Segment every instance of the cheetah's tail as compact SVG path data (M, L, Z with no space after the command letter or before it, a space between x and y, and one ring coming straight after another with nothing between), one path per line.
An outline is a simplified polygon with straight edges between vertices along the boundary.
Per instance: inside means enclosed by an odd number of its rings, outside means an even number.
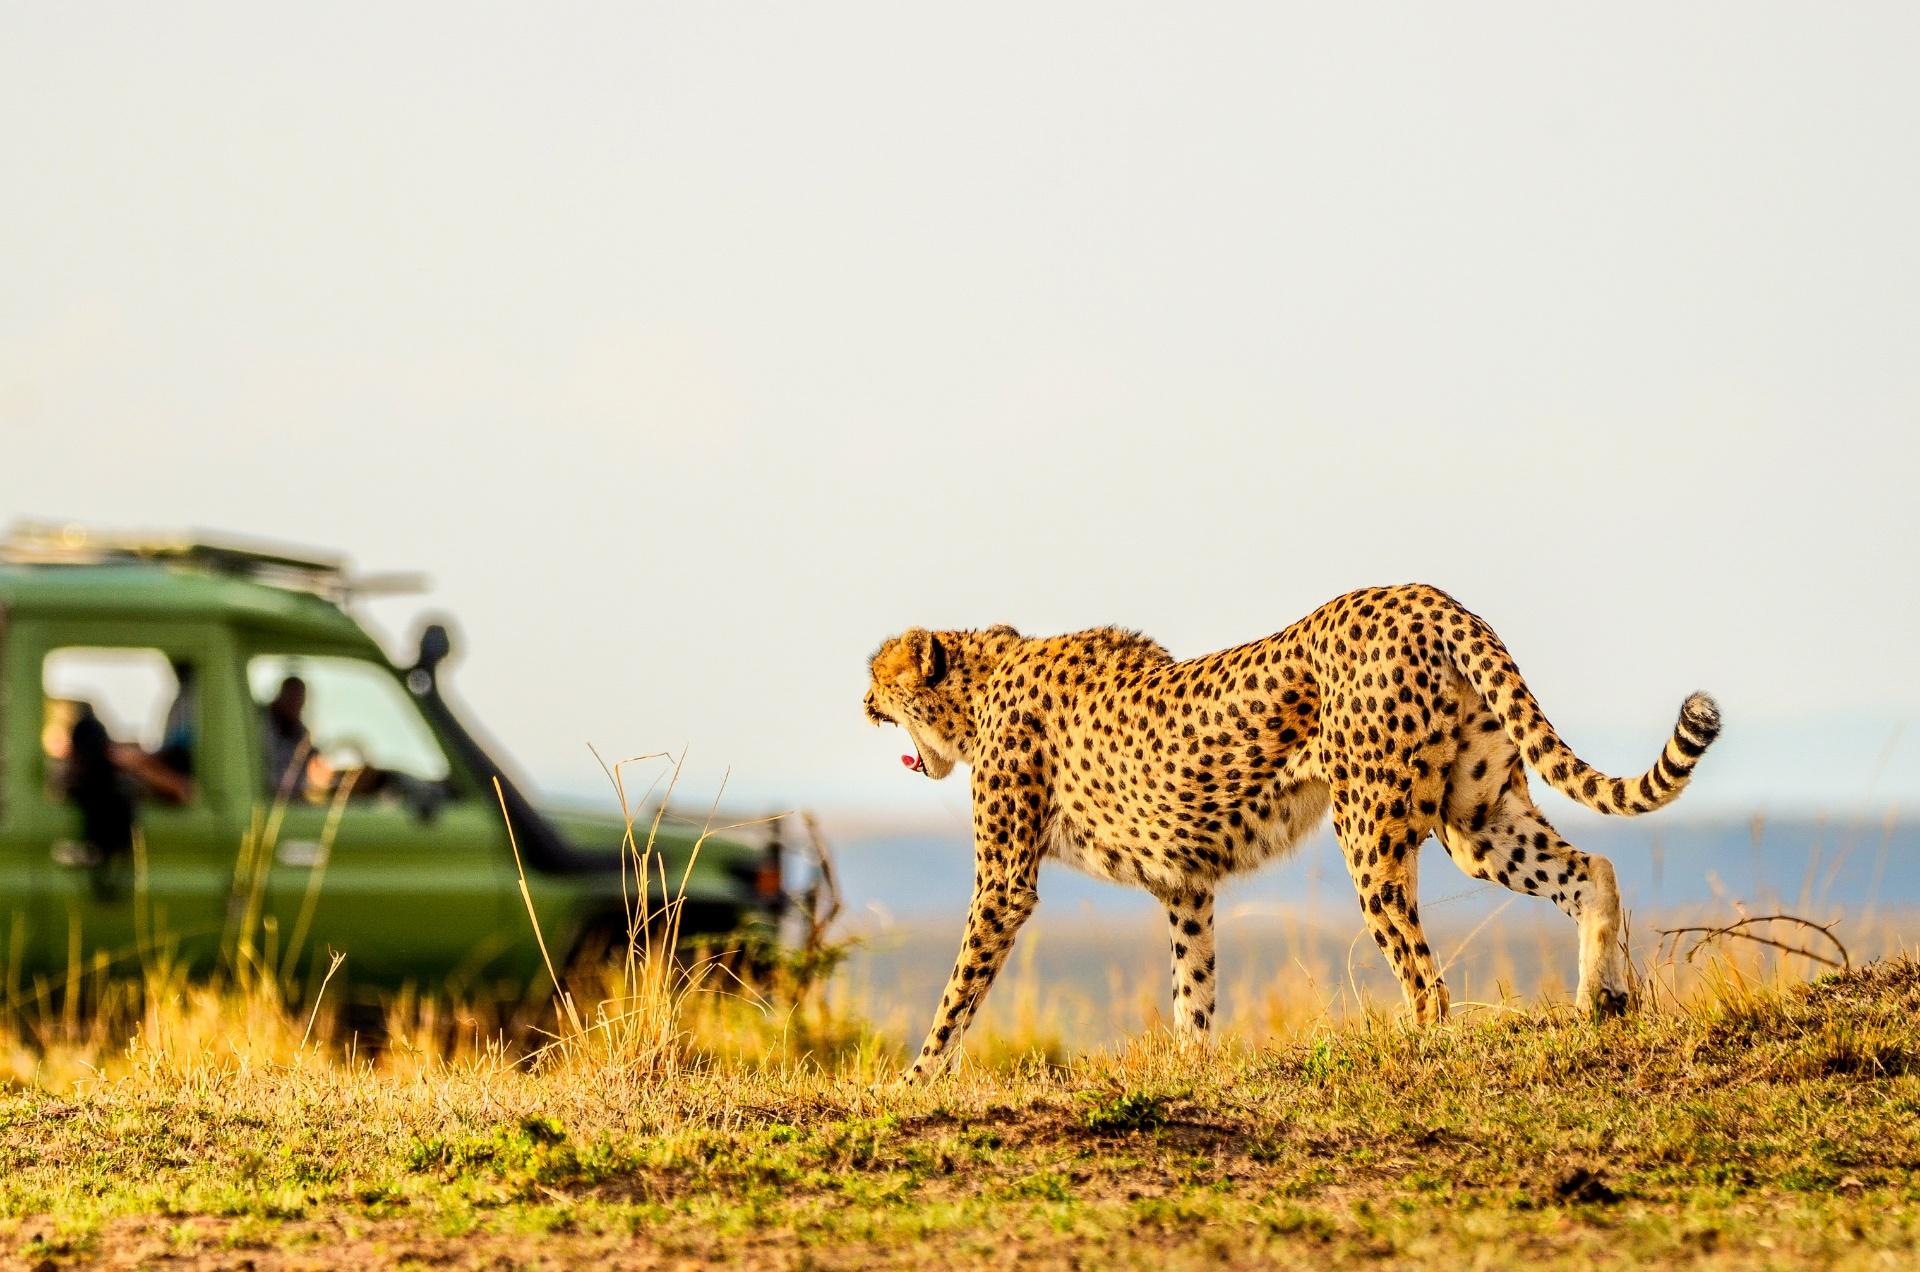
M1657 762L1637 779L1607 776L1578 757L1550 725L1500 639L1484 621L1469 614L1470 637L1466 646L1452 648L1452 659L1502 725L1528 764L1559 792L1601 814L1633 816L1657 810L1672 802L1686 786L1698 759L1719 734L1722 723L1717 703L1705 692L1695 692L1684 701L1674 730Z

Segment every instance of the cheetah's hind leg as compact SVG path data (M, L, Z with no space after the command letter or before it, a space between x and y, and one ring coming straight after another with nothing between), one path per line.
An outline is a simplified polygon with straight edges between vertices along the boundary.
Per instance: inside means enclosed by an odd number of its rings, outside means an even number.
M1394 813L1391 803L1384 799L1369 800L1356 790L1343 799L1336 793L1333 816L1340 845L1357 892L1368 929L1397 976L1416 1023L1427 1026L1445 1019L1449 1006L1449 994L1438 963L1424 935L1417 904L1418 849L1429 831Z
M1613 867L1605 857L1582 852L1565 841L1520 787L1507 787L1479 827L1450 820L1442 827L1442 839L1454 861L1473 877L1496 881L1514 891L1547 897L1579 924L1579 1000L1601 1018L1625 1014L1630 1000L1630 968L1624 947L1621 903Z

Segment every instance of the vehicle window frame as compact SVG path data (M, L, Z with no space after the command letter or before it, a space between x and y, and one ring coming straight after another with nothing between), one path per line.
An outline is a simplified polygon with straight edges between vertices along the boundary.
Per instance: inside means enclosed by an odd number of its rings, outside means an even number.
M9 614L4 662L0 662L4 690L13 706L4 722L8 743L0 780L21 799L9 812L38 826L48 817L65 818L73 806L50 789L50 767L42 742L47 697L44 678L46 661L56 651L75 648L158 652L167 658L194 663L201 678L195 706L197 715L192 797L182 805L149 798L140 799L140 816L201 818L220 813L230 792L229 749L210 724L216 714L218 687L224 679L226 650L220 633L199 624L164 618L134 626L123 620L83 614L22 613L17 609Z
M336 659L368 665L392 683L398 696L405 701L446 762L448 776L444 779L449 803L474 799L479 788L457 748L452 746L406 684L405 673L378 652L358 647L328 643L275 639L270 636L242 640L235 661L236 688L247 710L247 751L245 763L255 798L265 798L264 727L262 704L254 700L249 669L261 658Z

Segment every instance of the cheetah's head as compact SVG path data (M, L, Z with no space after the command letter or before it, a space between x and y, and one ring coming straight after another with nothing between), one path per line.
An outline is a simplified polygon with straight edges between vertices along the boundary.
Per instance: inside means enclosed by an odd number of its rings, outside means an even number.
M935 633L916 627L883 643L870 661L871 683L863 701L866 714L873 724L898 724L908 731L916 754L902 758L909 768L937 781L949 775L957 762L968 759L974 728L963 696L967 673L956 665L961 661L960 635L953 633Z

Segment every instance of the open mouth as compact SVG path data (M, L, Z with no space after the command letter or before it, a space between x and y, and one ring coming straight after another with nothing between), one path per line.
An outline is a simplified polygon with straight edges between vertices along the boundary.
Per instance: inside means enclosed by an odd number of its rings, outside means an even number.
M905 754L901 756L901 762L908 770L926 775L926 767L924 759L917 753L911 754Z

